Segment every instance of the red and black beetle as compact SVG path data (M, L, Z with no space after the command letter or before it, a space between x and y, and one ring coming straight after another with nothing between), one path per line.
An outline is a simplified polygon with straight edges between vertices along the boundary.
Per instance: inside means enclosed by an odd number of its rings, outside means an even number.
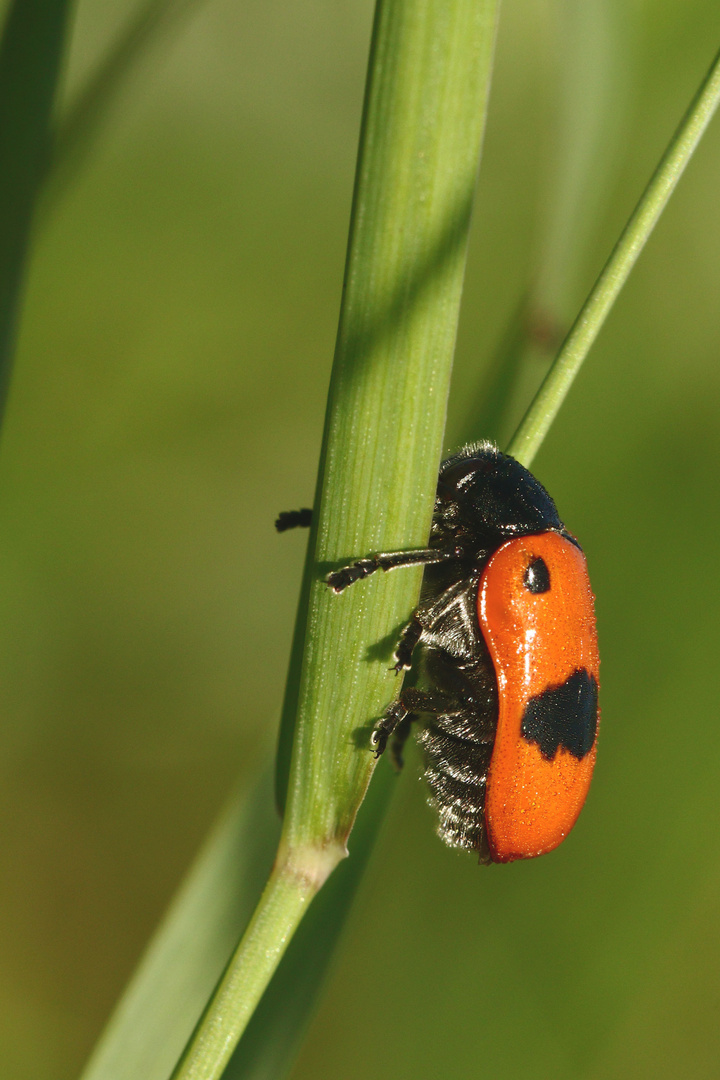
M583 551L561 522L552 498L526 468L488 442L467 446L441 464L430 539L427 549L375 554L329 574L328 583L337 593L377 570L422 564L426 566L420 603L402 634L395 652L396 670L411 668L417 648L422 656L421 678L427 688L406 687L374 728L371 743L378 757L392 737L392 753L398 762L412 722L422 713L428 718L419 736L426 758L426 775L439 816L439 834L447 844L476 852L481 862L504 862L541 855L559 845L575 823L587 795L596 755L599 662L593 600ZM310 522L309 510L280 516L278 530Z

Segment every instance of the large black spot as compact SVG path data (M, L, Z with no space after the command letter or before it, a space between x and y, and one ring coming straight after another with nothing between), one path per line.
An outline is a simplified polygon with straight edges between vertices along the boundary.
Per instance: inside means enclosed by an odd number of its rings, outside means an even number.
M595 677L586 670L576 670L562 685L550 687L529 701L522 720L521 733L528 742L536 742L545 760L552 760L561 746L579 760L585 757L594 745L597 729L598 686Z
M548 592L551 586L550 581L550 572L543 558L538 556L532 560L526 569L523 578L523 584L528 591L534 594L540 594Z

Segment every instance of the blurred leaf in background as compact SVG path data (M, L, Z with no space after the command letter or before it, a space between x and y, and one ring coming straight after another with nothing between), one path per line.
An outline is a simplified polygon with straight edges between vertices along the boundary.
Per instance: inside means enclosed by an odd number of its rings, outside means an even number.
M303 556L302 536L273 537L274 513L311 500L335 330L372 7L371 3L201 0L192 18L149 53L117 101L85 170L37 232L0 464L0 699L2 859L0 962L0 1074L19 1080L63 1080L77 1074L173 890L239 775L246 783L273 750ZM534 467L588 554L597 601L603 661L603 727L594 789L573 837L546 860L484 870L437 842L412 751L350 924L345 944L292 1080L321 1076L550 1078L715 1077L720 1057L717 1028L720 732L712 678L720 633L717 463L719 452L720 130L712 127L642 258ZM551 209L547 193L563 147L557 101L565 73L557 3L532 0L504 7L446 446L466 436L468 402L537 267ZM606 161L586 196L589 215L570 287L572 305L585 294L720 41L720 15L711 0L656 0L631 6L606 0L623 65ZM79 8L67 83L69 102L134 9L87 0Z

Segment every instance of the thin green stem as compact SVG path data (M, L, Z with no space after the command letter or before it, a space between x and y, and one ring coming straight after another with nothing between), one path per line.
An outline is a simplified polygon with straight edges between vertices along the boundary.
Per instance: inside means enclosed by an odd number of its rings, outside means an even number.
M487 99L497 7L494 0L380 0L376 14L343 297L304 588L280 737L278 790L288 795L285 827L290 847L315 842L317 838L347 837L372 774L374 757L368 752L370 727L399 689L397 679L389 669L394 637L417 601L422 569L370 578L337 598L325 585L327 571L371 551L423 546L428 536L442 444L470 220Z
M338 866L313 902L298 929L223 1074L223 1080L257 1080L260 1076L280 1080L288 1074L318 1002L339 939L374 847L374 842L396 788L397 780L389 761L383 761L376 771L352 832L352 856Z
M555 418L581 366L701 138L720 101L720 56L719 52L678 128L570 331L558 355L508 447L508 453L529 467Z
M237 1042L238 1032L244 1030L289 941L297 927L308 905L343 853L305 851L303 860L286 851L276 863L254 915L227 967L214 994L172 1076L186 1080L216 1080L221 1076Z
M471 210L485 119L498 0L379 0L374 25L343 296L304 589L281 735L280 791L288 794L277 867L250 927L174 1074L175 1080L219 1077L309 901L341 857L375 765L370 743L372 724L399 690L389 659L399 630L418 600L422 568L363 581L338 597L324 583L329 570L370 551L423 545L429 533L458 319Z

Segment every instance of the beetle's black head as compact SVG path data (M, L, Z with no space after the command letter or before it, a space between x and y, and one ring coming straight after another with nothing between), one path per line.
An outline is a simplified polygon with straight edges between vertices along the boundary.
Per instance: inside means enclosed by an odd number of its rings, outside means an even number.
M498 450L492 443L484 442L468 446L442 463L439 475L435 511L435 526L443 533L451 532L458 537L469 540L481 547L493 548L511 537L536 534L552 529L567 535L552 499L543 487L523 465Z

